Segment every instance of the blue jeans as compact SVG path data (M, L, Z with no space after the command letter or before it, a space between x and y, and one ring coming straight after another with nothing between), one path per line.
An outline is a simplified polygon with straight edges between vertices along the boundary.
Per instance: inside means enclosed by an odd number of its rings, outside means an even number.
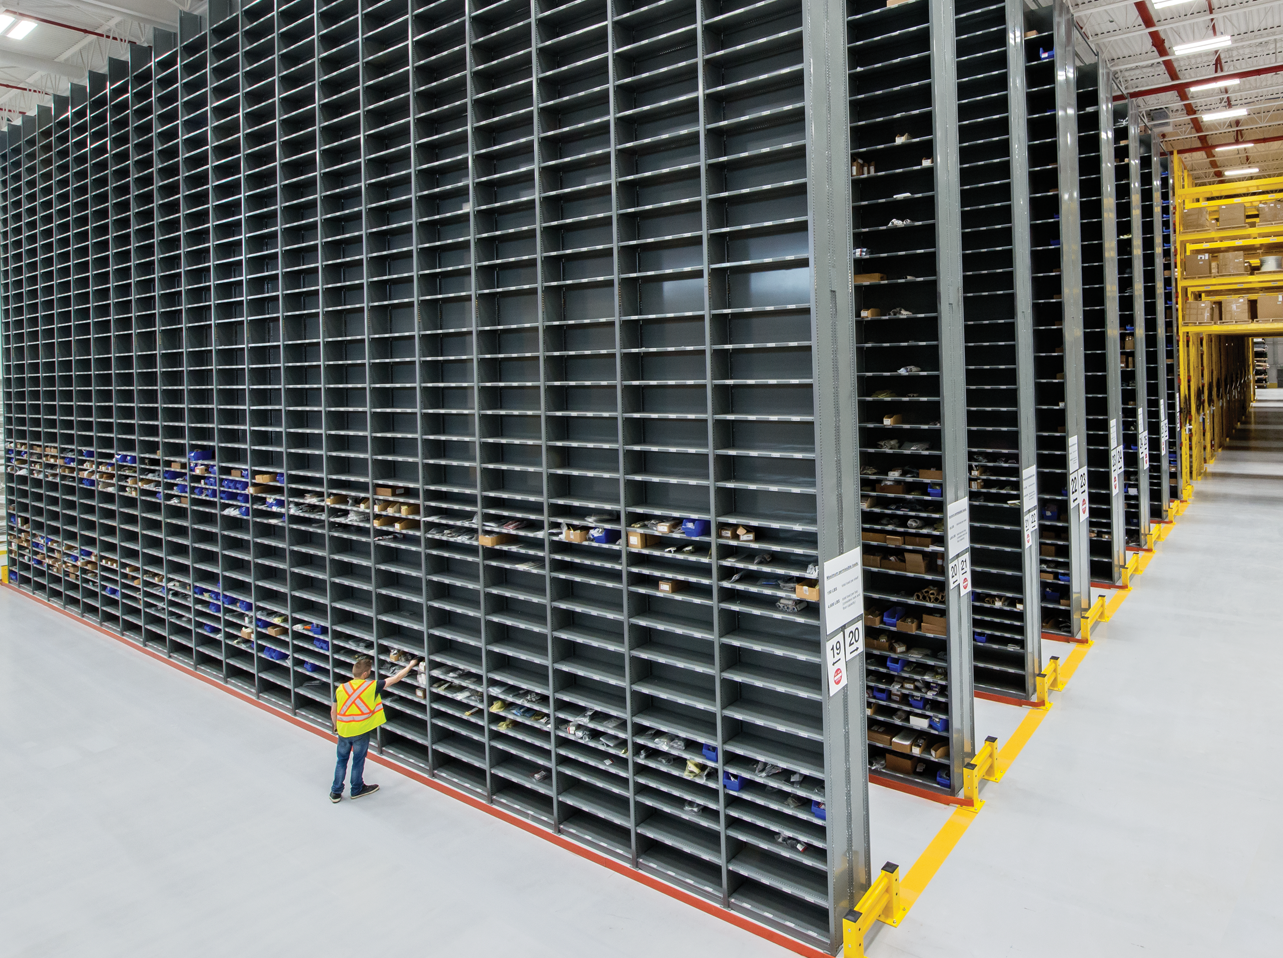
M367 732L357 736L349 737L338 736L337 759L334 781L331 790L332 794L342 794L349 757L351 755L351 766L350 787L352 796L358 794L363 787L363 770L372 732Z

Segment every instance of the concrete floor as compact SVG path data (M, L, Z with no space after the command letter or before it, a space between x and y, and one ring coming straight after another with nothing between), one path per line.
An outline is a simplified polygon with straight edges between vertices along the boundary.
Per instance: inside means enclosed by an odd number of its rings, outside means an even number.
M783 956L784 950L376 765L366 778L384 786L372 799L332 806L324 797L333 763L331 744L8 590L0 590L0 765L11 772L0 807L0 958L334 954L469 955L493 949L525 958ZM1268 676L1283 674L1277 598L1283 534L1283 408L1270 403L1220 456L1189 509L1113 622L1096 630L1096 645L1003 782L984 791L988 804L899 929L879 928L869 946L872 956L1115 955L1277 955L1283 919L1283 832L1277 814L1283 767L1269 759L1272 721ZM874 863L892 859L907 868L950 813L947 808L875 787L870 795ZM1018 709L977 701L977 734L1006 737L1022 716Z

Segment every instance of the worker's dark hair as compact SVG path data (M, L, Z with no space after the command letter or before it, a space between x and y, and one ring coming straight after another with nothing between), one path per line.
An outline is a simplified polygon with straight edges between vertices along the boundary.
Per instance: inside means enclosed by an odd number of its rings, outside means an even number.
M369 673L373 666L373 659L367 656L358 656L353 664L353 678L360 678Z

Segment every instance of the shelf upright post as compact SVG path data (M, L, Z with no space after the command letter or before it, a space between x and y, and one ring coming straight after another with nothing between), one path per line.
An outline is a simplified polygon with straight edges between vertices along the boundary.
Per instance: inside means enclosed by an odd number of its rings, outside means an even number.
M1183 488L1182 419L1181 396L1181 340L1179 328L1179 306L1177 295L1178 258L1175 254L1173 217L1174 156L1155 149L1155 157L1159 172L1156 176L1161 202L1159 239L1156 243L1157 269L1162 282L1160 299L1166 340L1165 352L1158 357L1166 379L1166 410L1163 446L1168 471L1167 502L1181 498Z
M1053 7L1053 30L1057 132L1057 164L1059 175L1060 256L1064 363L1064 415L1071 503L1075 483L1080 497L1086 497L1087 454L1085 385L1083 351L1083 318L1081 228L1077 110L1077 63L1074 44L1076 26L1067 0L1056 0ZM1070 566L1070 634L1075 638L1081 633L1081 618L1090 606L1090 553L1088 531L1088 512L1084 507L1068 517Z
M838 0L803 0L803 37L807 178L811 283L818 556L820 565L821 635L826 645L826 668L847 671L843 688L830 673L824 690L825 794L828 864L830 947L842 942L842 918L870 885L864 644L843 640L844 632L863 631L863 603L854 603L851 614L828 602L830 575L854 563L853 582L860 582L861 532L859 475L860 462L857 432L855 311L850 240L853 234L848 85L846 4ZM950 47L939 58L952 68L952 2L932 0L933 21L944 15ZM958 267L950 293L959 311L961 286L960 249L954 249ZM954 410L962 410L964 400L959 391Z
M1165 521L1169 518L1171 470L1168 455L1168 375L1166 358L1168 347L1168 311L1164 248L1165 240L1162 192L1162 156L1158 135L1148 131L1143 134L1142 177L1148 172L1148 192L1149 220L1144 229L1150 246L1150 262L1147 268L1153 279L1146 288L1147 314L1152 316L1153 328L1146 332L1148 347L1146 351L1148 431L1150 511L1142 514L1142 529L1148 531L1150 520Z
M1132 313L1134 322L1131 378L1134 383L1134 421L1131 428L1135 449L1135 469L1138 506L1134 546L1145 547L1149 523L1150 501L1148 434L1148 382L1146 329L1147 321L1144 251L1144 231L1141 166L1143 155L1139 107L1129 101L1127 119L1128 141L1128 180L1130 187L1129 203L1132 269ZM1132 411L1124 411L1124 415L1133 415Z

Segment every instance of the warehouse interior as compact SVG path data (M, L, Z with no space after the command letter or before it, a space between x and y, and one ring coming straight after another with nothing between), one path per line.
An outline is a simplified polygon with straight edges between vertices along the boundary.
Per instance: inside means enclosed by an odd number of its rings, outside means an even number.
M16 771L0 836L20 867L7 870L6 955L303 951L344 946L449 955L500 941L532 954L979 955L1034 945L1044 953L1271 954L1283 909L1271 799L1280 774L1244 729L1268 726L1270 706L1206 660L1271 667L1283 479L1283 4L1274 0L40 0L0 11L0 506L0 712L11 730L0 753ZM323 792L364 658L374 665L366 778L380 794Z

